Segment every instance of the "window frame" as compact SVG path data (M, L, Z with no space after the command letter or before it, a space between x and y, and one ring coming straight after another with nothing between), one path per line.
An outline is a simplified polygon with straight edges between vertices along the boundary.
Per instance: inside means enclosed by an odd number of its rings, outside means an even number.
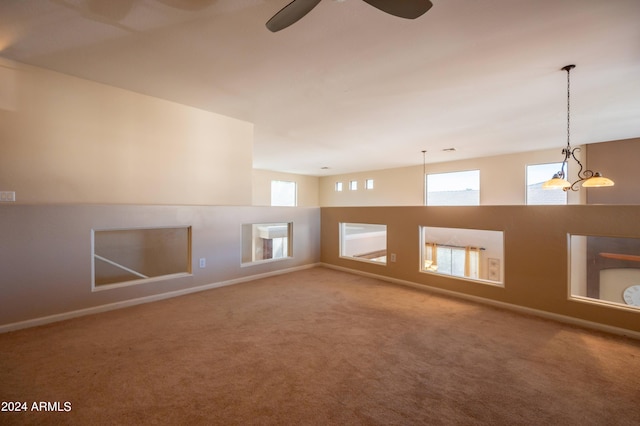
M480 190L481 192L480 183L481 185L480 169L471 169L469 170L465 170L425 174L424 178L425 180L425 196L424 201L427 206L480 206ZM474 172L478 179L472 183L472 187L464 190L434 191L430 189L430 184L429 177L438 177L446 175L450 176L470 173ZM477 196L477 203L475 199L473 204L465 203L462 204L458 203L433 203L433 197L429 197L432 194L445 192L456 193L461 193L466 191L473 191ZM479 189L472 189L475 185ZM432 202L428 202L431 198Z
M241 233L242 237L241 248L241 267L249 266L267 263L284 261L293 258L293 222L262 222L258 223L246 223L241 225ZM258 233L269 227L281 227L286 225L286 237L281 237L269 238L272 240L284 238L283 250L286 246L286 256L256 259L257 248L256 247L256 242L259 237Z
M271 180L270 193L271 197L270 201L270 205L274 207L296 207L298 204L298 186L296 181L288 181L282 180L275 179ZM293 188L293 200L287 200L286 204L274 203L274 184L291 184ZM292 194L286 194L289 196Z
M386 224L370 223L339 222L339 258L347 259L385 266L389 263L387 254L388 252L388 228ZM374 249L360 254L347 254L347 240L353 240L362 239L366 234L370 234L369 238L381 237L384 232L384 248L380 248L374 247ZM368 227L372 228L381 227L385 229L372 229L371 232L353 233L346 234L346 228L349 226L356 228L360 227L365 229ZM370 254L374 256L376 252L384 251L384 260L373 260L381 258L380 256L372 258L366 257Z
M192 276L193 270L192 243L192 226L189 225L185 226L134 227L122 228L95 228L91 230L90 242L91 250L91 292L101 291L131 286L170 279ZM101 233L117 233L121 235L124 233L166 232L177 231L184 231L184 241L179 242L184 245L181 255L185 256L184 270L163 274L148 276L137 270L130 264L125 266L122 261L115 261L106 256L97 253L97 247L100 246L99 238ZM98 276L96 269L97 262L107 263L116 268L138 277L122 281L117 281L99 284L96 283ZM149 248L148 244L138 245L123 246L123 250L129 255L138 253L136 257L147 256L142 252ZM144 263L149 262L146 257ZM127 240L131 240L130 236Z
M562 162L551 162L531 164L527 164L525 168L525 205L568 205L568 192L560 189L551 190L549 189L540 189L541 193L548 194L547 197L563 195L564 197L564 202L560 203L547 202L543 203L531 203L530 200L531 195L530 192L530 187L533 185L529 183L529 174L530 168L541 166L556 166L553 168L549 167L549 169L543 172L546 177L546 180L551 178L553 174L560 170ZM567 175L569 164L565 165ZM544 181L540 182L536 182L535 184L540 183L544 183ZM549 170L554 170L553 173Z
M374 188L374 179L370 178L365 180L364 189L367 190L373 190Z
M598 240L623 242L640 241L640 238L576 233L567 233L568 261L567 294L568 300L586 304L597 305L614 309L635 312L640 311L640 305L632 304L625 300L626 292L629 287L636 287L636 294L638 285L637 280L640 275L639 269L629 265L625 258L628 254L629 247L620 247L616 250L611 250L607 247L603 248L608 251L600 254L606 262L594 262L594 255L599 249L589 249L589 239L594 238ZM598 279L598 298L589 295L589 277ZM606 275L612 272L623 274L612 279ZM611 284L608 290L603 289L604 280ZM621 297L621 300L612 300L614 294ZM640 256L640 252L636 251L631 257ZM638 244L634 244L634 250L638 250ZM638 260L630 261L630 263L636 264ZM635 275L625 276L630 272ZM593 267L593 271L588 270Z
M504 272L505 249L504 242L504 231L487 229L452 228L421 225L419 229L419 239L420 243L418 268L421 273L433 274L448 278L462 280L499 287L505 287ZM466 259L467 248L471 249L470 253L477 251L478 255L474 269L472 264L468 267L475 273L477 277L445 273L440 272L437 263L432 267L433 254L428 255L427 251L439 246L464 250ZM452 244L443 241L453 241L462 239L468 246ZM429 239L426 233L430 231ZM487 278L480 278L482 270L482 276ZM495 275L498 279L492 279ZM428 243L433 245L427 247Z

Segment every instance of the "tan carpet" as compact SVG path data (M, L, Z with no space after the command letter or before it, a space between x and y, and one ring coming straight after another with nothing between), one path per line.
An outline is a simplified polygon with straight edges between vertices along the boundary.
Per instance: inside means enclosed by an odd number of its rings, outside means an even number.
M640 421L640 342L598 333L323 268L317 268L139 306L0 335L0 400L27 402L30 409L34 401L71 403L71 412L0 412L0 424L194 424L423 425L481 424L504 425L637 425Z

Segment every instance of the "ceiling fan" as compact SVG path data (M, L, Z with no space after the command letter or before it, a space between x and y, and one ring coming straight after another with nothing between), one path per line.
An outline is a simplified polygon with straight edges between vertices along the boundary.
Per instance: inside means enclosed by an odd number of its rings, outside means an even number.
M410 19L415 19L427 12L432 6L431 1L427 0L362 0L372 6L389 14L400 17ZM303 17L319 4L321 0L293 0L278 12L266 23L266 27L273 32L279 31L291 25L299 20Z

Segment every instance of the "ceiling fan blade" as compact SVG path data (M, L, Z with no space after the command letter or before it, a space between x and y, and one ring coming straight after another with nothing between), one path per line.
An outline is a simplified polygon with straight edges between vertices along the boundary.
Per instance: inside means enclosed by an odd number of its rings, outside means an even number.
M266 24L266 26L270 31L275 32L279 31L293 24L310 12L321 0L294 0L273 16Z
M364 1L372 6L377 8L380 10L395 16L410 19L415 19L427 12L432 6L431 1L427 0L362 0Z

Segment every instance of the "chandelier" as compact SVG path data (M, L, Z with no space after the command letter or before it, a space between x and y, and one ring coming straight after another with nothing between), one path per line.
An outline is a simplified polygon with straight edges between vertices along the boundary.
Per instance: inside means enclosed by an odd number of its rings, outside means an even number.
M614 182L598 173L588 169L584 169L582 164L577 158L575 153L580 151L580 147L572 148L570 144L570 72L576 65L567 65L561 69L567 72L567 146L562 151L564 158L562 163L561 170L554 174L551 179L543 183L542 189L557 189L578 191L580 187L580 182L582 187L598 187L613 186ZM575 182L571 183L567 180L567 163L571 158L578 164L579 170L577 174L578 178Z

